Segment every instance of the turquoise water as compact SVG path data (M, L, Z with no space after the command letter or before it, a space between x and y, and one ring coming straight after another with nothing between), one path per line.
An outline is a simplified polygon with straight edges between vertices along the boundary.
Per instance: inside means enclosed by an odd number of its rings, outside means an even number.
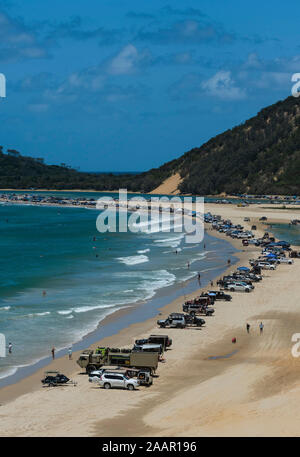
M284 240L295 246L300 246L300 225L278 224L272 224L272 225L269 230L273 233L278 240Z
M232 249L228 243L209 236L205 238L206 250L202 244L185 244L184 235L179 233L112 233L100 234L96 229L96 221L99 211L93 209L1 204L0 209L0 333L5 334L7 344L11 341L13 345L13 354L0 359L0 378L15 372L18 367L30 364L48 355L52 346L58 349L67 347L95 329L100 321L109 314L119 309L152 298L159 290L193 278L200 270L202 278L214 278L214 272L224 267Z

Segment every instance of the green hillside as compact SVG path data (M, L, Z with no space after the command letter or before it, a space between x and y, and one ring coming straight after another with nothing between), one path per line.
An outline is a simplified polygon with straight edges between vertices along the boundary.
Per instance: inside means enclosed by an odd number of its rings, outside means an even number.
M178 172L182 179L179 189L181 193L189 193L202 195L223 193L232 194L241 193L262 194L300 194L300 99L290 97L264 109L243 124L214 137L200 147L194 148L178 158L159 167L137 175L122 175L83 173L61 164L60 166L44 165L43 160L23 156L16 151L10 150L6 153L0 148L0 188L25 188L74 189L114 190L125 187L130 191L149 192L155 189L167 178Z

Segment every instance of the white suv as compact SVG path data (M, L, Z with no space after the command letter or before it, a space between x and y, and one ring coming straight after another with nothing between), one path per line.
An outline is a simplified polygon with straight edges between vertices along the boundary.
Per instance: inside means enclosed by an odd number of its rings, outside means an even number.
M133 390L139 386L139 381L135 379L126 377L126 376L122 374L104 373L103 373L99 380L99 384L100 386L106 388L104 389L116 388L120 388L124 389Z
M270 270L275 270L277 265L273 264L266 262L260 262L256 265L259 267L263 269Z
M231 283L227 284L226 289L230 290L231 291L241 291L250 292L254 287L242 282L234 282L236 283Z

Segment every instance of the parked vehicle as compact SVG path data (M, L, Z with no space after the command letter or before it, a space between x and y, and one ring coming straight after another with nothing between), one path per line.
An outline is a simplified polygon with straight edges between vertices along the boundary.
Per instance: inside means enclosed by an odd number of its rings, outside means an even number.
M169 317L173 319L174 318L176 318L183 317L187 326L193 326L193 325L197 326L201 326L205 324L205 320L195 315L197 314L193 312L189 313L191 314L177 313L171 313Z
M106 388L104 389L117 388L126 389L130 390L134 390L139 387L140 383L138 379L130 378L122 374L104 373L103 374L99 380L99 384L100 386Z
M58 371L46 371L44 374L45 377L41 380L42 384L50 386L56 386L65 384L69 382L70 380L69 378L62 374Z
M161 344L156 344L146 343L148 344L138 345L135 344L133 348L133 351L150 352L157 352L161 355L163 352L163 348Z
M292 259L291 258L281 257L277 259L277 262L280 264L292 264L294 263Z
M148 339L148 343L153 343L160 344L162 345L164 350L171 347L172 345L172 339L167 336L169 335L152 335L154 334L150 335Z
M232 296L228 294L225 294L224 291L209 291L210 294L215 294L215 299L218 300L223 300L228 301L232 300Z
M245 283L241 282L236 282L234 283L229 283L225 284L224 288L233 292L234 291L241 291L248 292L248 293L252 290L254 286L251 287L251 286Z
M276 269L276 265L272 263L266 262L261 262L263 261L257 263L258 268L259 267L266 270L274 270Z
M201 314L207 316L211 315L214 313L214 309L207 306L208 305L203 305L196 303L188 303L188 302L183 305L183 311L187 313L194 314Z
M153 378L148 370L127 369L123 369L123 370L118 367L112 368L114 367L107 367L107 368L95 371L90 374L89 378L89 382L99 384L101 377L104 373L109 374L120 374L124 375L128 378L137 378L141 386L142 385L149 386L153 384Z
M192 326L194 325L199 327L205 324L205 320L197 316L191 314L175 313L171 313L167 319L162 319L157 321L157 324L162 328L168 327L171 328L184 328L187 326Z
M154 373L158 366L159 353L155 352L133 351L129 349L126 349L126 353L118 348L112 349L106 347L104 352L96 354L91 350L83 351L78 358L77 363L81 368L85 368L87 373L90 373L105 366L111 365L116 366L122 366L143 369L148 369Z
M165 327L174 328L184 328L186 327L186 323L184 317L182 316L175 317L173 318L169 316L167 319L161 319L157 321L158 326L162 328L167 328Z

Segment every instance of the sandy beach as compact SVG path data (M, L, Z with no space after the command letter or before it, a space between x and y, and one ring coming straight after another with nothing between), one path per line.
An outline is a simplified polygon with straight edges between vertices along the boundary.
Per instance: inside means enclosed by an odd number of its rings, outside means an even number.
M168 333L173 340L172 348L165 355L166 363L160 363L153 386L149 389L142 387L137 391L103 390L91 384L76 364L77 353L70 362L65 356L49 364L48 369L58 369L76 381L77 385L54 388L42 388L40 383L44 369L15 384L0 389L0 436L273 436L300 436L300 422L300 388L297 383L300 370L300 360L292 356L292 334L300 332L299 277L300 261L296 258L293 265L280 265L274 272L264 271L264 278L251 294L233 293L232 302L216 302L214 316L206 318L206 325L200 329L158 329L156 325L157 316L139 324L134 324L115 335L104 339L94 345L131 346L135 339L153 333ZM289 222L298 213L292 209L283 210L274 208L264 210L263 205L252 205L243 209L234 205L206 204L205 209L250 229L252 224L257 225L257 236L263 234L263 228L257 220L263 215L268 216L268 223ZM243 248L240 240L230 241L239 250L239 265L248 265L248 259L257 255L261 249L251 246ZM161 316L166 316L172 311L180 311L185 297L180 297L161 309ZM259 335L259 324L262 320L265 326L263 335ZM251 325L250 334L245 331L247 322ZM251 219L247 224L243 222L245 215ZM233 345L231 339L237 337L237 343ZM220 233L213 232L214 236L222 237Z

